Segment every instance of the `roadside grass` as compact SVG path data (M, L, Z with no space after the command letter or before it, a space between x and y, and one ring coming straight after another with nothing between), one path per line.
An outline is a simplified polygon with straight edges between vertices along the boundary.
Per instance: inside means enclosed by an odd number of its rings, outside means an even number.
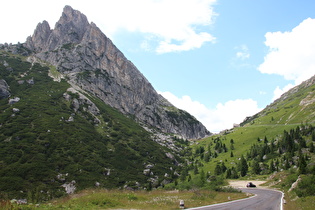
M302 210L313 210L315 206L315 196L307 196L309 197L304 197L300 199L297 200L294 207L288 210L304 209Z
M176 191L178 190L170 191L161 190L147 191L136 191L93 189L95 190L89 189L80 192L76 194L61 198L39 205L32 204L24 205L11 205L12 209L144 209L148 210L163 209L167 210L178 209L180 200L184 200L185 204L185 208L189 208L214 204L232 200L240 199L248 197L243 193L220 192L204 190Z
M279 172L271 176L266 183L261 186L266 186L280 190L285 193L284 194L284 198L286 203L283 206L285 210L295 210L299 209L308 210L313 210L315 205L315 196L298 197L295 191L296 190L289 191L293 183L297 180L298 176L298 175L295 170L289 170L291 171L287 171Z

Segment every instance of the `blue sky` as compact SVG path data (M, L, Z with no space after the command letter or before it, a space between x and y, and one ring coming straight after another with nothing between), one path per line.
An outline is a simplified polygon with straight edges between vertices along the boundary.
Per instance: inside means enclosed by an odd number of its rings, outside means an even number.
M239 123L247 116L253 115L277 98L285 91L314 75L315 71L315 1L311 0L132 0L91 0L87 1L79 0L64 0L48 1L32 0L26 1L18 0L0 2L2 10L0 14L0 25L2 29L0 35L0 43L6 42L10 43L25 42L27 36L31 35L38 23L47 20L52 28L58 20L65 5L69 5L85 14L90 22L94 22L137 67L152 84L154 88L176 106L189 112L204 124L210 132L215 132L232 127L234 123Z

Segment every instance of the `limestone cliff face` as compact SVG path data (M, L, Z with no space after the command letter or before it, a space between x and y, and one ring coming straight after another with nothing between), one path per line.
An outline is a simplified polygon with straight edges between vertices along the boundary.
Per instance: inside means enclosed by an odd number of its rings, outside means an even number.
M204 126L192 116L186 112L176 108L164 98L156 92L152 86L148 81L139 71L107 37L102 32L94 23L89 23L85 15L73 9L69 6L66 6L63 11L62 16L56 24L54 30L50 29L48 22L44 21L38 25L32 36L27 38L25 46L32 51L35 56L56 66L59 72L60 72L69 78L69 82L98 97L106 103L126 114L133 116L139 121L146 125L155 127L166 133L173 133L188 139L195 139L204 137L210 134Z

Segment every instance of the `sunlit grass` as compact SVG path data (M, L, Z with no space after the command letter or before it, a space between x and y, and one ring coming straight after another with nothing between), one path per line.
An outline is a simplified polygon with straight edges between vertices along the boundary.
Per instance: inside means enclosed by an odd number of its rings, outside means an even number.
M62 77L62 74L59 72L57 70L55 66L50 66L49 71L49 75L55 79L53 80L60 81Z
M48 203L37 205L33 204L14 206L20 209L97 209L144 209L148 210L153 209L179 209L179 204L180 200L184 200L185 204L185 208L189 208L193 207L202 206L234 200L238 199L245 198L246 194L240 193L221 192L202 190L180 191L172 191L156 190L148 192L149 191L133 191L111 190L85 190L76 194L51 201Z

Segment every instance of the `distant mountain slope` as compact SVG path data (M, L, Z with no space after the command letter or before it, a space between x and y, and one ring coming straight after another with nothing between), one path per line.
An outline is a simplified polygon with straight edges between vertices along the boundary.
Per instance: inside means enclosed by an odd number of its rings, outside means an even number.
M228 178L233 178L272 174L277 171L292 169L290 173L303 174L314 174L315 152L315 77L314 76L288 91L260 112L244 120L239 127L224 131L219 134L203 139L196 144L192 146L195 165L195 171L209 171L213 174L218 175L223 175ZM187 167L191 169L192 165Z
M59 72L69 79L71 83L92 94L123 113L134 116L139 121L149 126L152 126L166 133L173 133L187 139L195 139L202 138L210 134L204 126L192 116L186 112L176 108L164 98L156 92L152 86L147 80L130 61L126 59L122 52L106 37L94 23L89 23L85 15L73 9L69 6L66 6L59 21L56 24L54 29L50 29L47 21L44 21L38 25L32 37L28 37L27 42L23 45L30 50L35 57L48 62L56 67Z
M294 124L309 123L313 123L315 119L315 76L314 76L299 85L291 89L285 93L278 99L264 109L260 112L253 116L246 119L241 125L245 125L249 123L255 125L271 124L276 125L285 125Z

